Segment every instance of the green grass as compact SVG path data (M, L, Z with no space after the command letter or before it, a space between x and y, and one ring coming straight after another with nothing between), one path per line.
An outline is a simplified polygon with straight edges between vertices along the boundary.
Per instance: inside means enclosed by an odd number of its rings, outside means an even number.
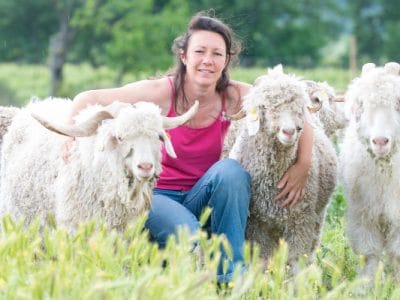
M36 96L43 99L49 95L50 87L50 76L48 68L42 65L22 65L11 63L0 64L0 105L10 105L21 106L28 102L32 96ZM115 70L111 70L105 67L100 67L95 69L86 64L78 65L73 65L67 64L64 69L63 76L63 82L58 96L73 98L78 93L84 90L116 86L115 79L117 75ZM288 72L298 75L304 78L321 81L326 81L334 87L340 93L344 91L350 80L349 72L345 70L328 68L321 68L309 70L304 70L287 68ZM267 69L257 68L236 68L231 70L231 78L251 83L260 75L265 73ZM151 76L151 74L126 74L122 79L122 84L124 84Z
M296 277L291 277L286 264L288 251L286 243L281 243L280 248L265 269L259 258L258 248L245 244L245 260L250 269L244 276L234 276L233 287L218 289L215 280L220 245L226 245L226 240L222 237L213 236L209 239L203 231L192 237L184 230L179 233L179 244L171 237L165 249L161 250L148 239L148 233L142 229L146 218L142 216L122 233L108 230L98 222L88 222L82 225L76 233L71 235L61 228L51 225L41 228L38 220L25 229L21 222L15 223L8 217L3 218L2 222L3 231L0 235L0 299L197 299L386 299L397 299L400 295L400 287L392 284L390 272L385 281L376 280L374 287L368 291L363 288L364 282L356 278L355 271L363 262L351 251L344 233L344 219L345 203L339 187L332 200L327 216L322 239L322 246L318 249L316 262L308 266L304 266ZM204 263L199 266L198 257L192 250L195 239L204 253Z
M49 70L46 66L40 65L23 65L11 63L0 64L0 105L10 105L21 106L27 103L31 97L36 96L42 99L48 96L50 91L50 75ZM72 98L79 92L84 90L116 86L114 80L116 77L116 72L108 69L104 67L100 67L95 69L86 64L78 65L69 65L67 64L64 69L63 76L63 82L59 96ZM123 79L124 84L125 83L146 77L145 73L135 76L127 74Z

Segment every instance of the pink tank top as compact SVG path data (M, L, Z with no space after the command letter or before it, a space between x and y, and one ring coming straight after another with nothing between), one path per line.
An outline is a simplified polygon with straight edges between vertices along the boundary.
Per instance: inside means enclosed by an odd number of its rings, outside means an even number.
M177 158L175 159L166 154L165 149L162 150L162 171L156 185L157 188L173 190L190 190L200 177L216 162L220 159L224 139L231 122L225 118L225 97L223 94L222 101L222 109L215 121L209 126L202 128L193 128L183 125L171 130L167 130L167 134L170 136ZM172 92L171 95L170 108L167 116L176 116L175 105L175 97L172 79L168 77Z

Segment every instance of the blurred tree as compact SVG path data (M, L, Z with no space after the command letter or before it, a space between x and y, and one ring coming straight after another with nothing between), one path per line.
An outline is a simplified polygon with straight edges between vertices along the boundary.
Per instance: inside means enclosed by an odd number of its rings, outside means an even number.
M358 64L371 61L379 62L383 55L382 47L383 43L384 19L382 3L382 0L348 0L349 14L352 26L351 27L351 32L356 41L357 47Z
M341 30L341 24L337 16L340 7L335 0L320 1L316 0L250 0L246 1L236 0L231 1L215 0L194 0L190 2L193 10L200 10L214 7L217 15L223 15L228 22L235 28L240 37L244 39L246 48L242 56L242 60L245 65L272 65L281 63L303 67L311 67L318 64L322 50L330 40L337 38Z
M400 41L400 13L399 4L398 0L382 0L383 10L382 12L383 16L384 27L383 42L383 50L387 60L395 61L400 62L400 53L399 49Z
M400 37L400 13L397 0L247 0L192 0L186 1L170 0L0 0L0 61L13 61L35 63L45 63L49 56L54 82L61 78L64 61L75 63L88 61L94 66L107 65L120 72L115 82L120 81L123 74L129 71L135 72L164 70L173 62L170 47L174 38L182 32L191 15L200 10L214 9L215 15L230 24L245 44L241 60L243 66L268 66L280 63L301 67L312 67L320 63L322 55L329 55L329 45L335 45L334 41L345 41L343 37L354 36L358 51L357 62L372 61L379 63L386 60L399 60L398 46ZM339 61L343 64L348 64L348 50ZM51 90L56 91L56 83Z
M183 31L190 15L188 5L178 0L143 0L139 1L123 0L106 1L98 0L88 0L85 5L75 16L73 20L73 26L80 29L78 35L91 37L87 41L102 41L102 43L94 43L80 48L80 51L87 48L85 55L95 64L105 64L119 71L116 80L116 85L120 84L123 75L130 70L135 72L164 70L171 65L173 58L170 49L174 38Z
M58 19L57 15L52 13L54 9L53 4L47 0L37 0L33 1L19 0L0 0L0 61L14 61L34 63L42 63L46 61L48 48L49 36L58 31Z
M63 67L65 63L71 39L75 31L71 28L69 20L73 15L76 9L82 4L83 0L51 0L50 2L52 3L58 17L58 31L50 37L49 46L49 56L50 80L50 91L49 95L53 96L57 95L62 81L62 75Z

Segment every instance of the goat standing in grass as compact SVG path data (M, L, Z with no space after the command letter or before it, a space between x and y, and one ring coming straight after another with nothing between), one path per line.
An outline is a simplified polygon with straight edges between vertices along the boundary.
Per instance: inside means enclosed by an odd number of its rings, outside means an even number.
M106 107L96 106L89 106L78 116L76 125L65 125L59 120L66 120L72 102L64 99L48 99L44 101L32 103L17 113L3 138L1 165L1 176L0 209L1 214L9 213L16 218L24 217L28 223L38 216L44 221L49 213L54 213L57 223L66 227L73 232L81 222L94 218L103 219L108 227L121 230L137 216L147 211L150 207L154 182L161 171L161 147L164 142L167 153L175 158L175 153L171 143L164 130L176 127L188 121L197 111L198 103L184 115L173 118L162 117L160 108L153 103L141 102L134 105L116 102ZM61 157L61 149L66 139L62 135L72 136L76 138L76 142L70 153L69 162L65 163ZM53 121L44 120L43 116L51 117Z
M309 170L308 178L303 201L292 203L288 208L286 199L278 203L275 199L280 192L277 186L285 172L297 160L298 141L304 126L307 114L306 109L310 102L305 83L294 76L285 74L279 65L257 80L251 92L247 95L243 104L243 109L246 113L245 121L231 153L243 166L251 174L252 180L250 211L245 238L260 245L262 257L269 258L278 245L280 239L284 239L289 244L289 261L293 268L293 273L298 271L298 260L301 255L307 254L312 260L314 251L319 244L326 209L331 195L336 185L337 171L336 153L329 139L320 127L315 126L311 166Z
M343 142L341 146L340 164L348 207L346 230L351 244L355 252L365 256L365 265L360 274L372 282L379 262L384 251L389 255L395 270L394 275L397 281L400 281L400 186L399 182L400 174L400 78L399 74L400 65L396 63L389 63L382 67L377 67L370 63L363 66L362 74L351 83L345 96L346 112L349 117L350 123L346 130Z

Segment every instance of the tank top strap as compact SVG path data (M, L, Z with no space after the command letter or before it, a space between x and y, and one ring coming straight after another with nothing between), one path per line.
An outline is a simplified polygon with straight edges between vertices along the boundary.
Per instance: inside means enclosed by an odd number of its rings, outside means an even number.
M226 110L226 92L223 92L222 95L222 111L225 112Z
M170 86L171 91L170 104L170 108L168 114L166 115L170 117L172 116L176 116L175 107L175 91L173 79L169 76L167 76L168 81Z

